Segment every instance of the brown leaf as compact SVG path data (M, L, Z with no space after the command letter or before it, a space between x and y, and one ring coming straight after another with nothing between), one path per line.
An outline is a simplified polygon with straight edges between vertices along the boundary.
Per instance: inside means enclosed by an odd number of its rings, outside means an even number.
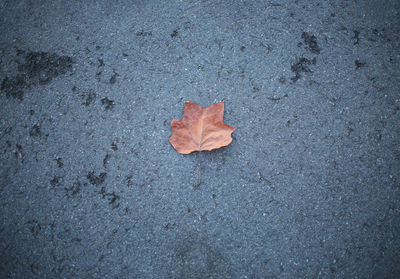
M224 103L222 102L205 107L204 107L192 102L186 102L184 112L183 119L181 120L174 119L171 123L172 135L169 140L176 151L182 154L188 154L194 151L213 150L230 144L232 140L231 135L236 128L232 126L223 123Z

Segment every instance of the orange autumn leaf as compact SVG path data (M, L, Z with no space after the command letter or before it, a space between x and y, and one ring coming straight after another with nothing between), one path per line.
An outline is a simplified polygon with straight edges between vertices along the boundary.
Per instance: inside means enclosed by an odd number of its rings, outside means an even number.
M232 140L231 135L236 128L232 126L223 123L224 103L222 102L205 107L204 107L192 102L186 102L184 112L183 119L181 120L174 119L171 123L172 135L169 140L176 151L182 154L188 154L195 151L211 150L226 146L230 144Z

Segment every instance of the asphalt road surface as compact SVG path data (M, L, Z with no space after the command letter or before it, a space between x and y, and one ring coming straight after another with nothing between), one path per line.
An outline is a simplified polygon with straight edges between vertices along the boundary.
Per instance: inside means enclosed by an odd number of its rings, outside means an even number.
M125 1L12 1L0 0L0 278L381 278L400 278L400 2L396 0L380 1L221 1ZM214 151L181 155L169 143L171 119L181 119L185 101L192 101L204 106L225 101L224 123L237 127L230 145ZM202 161L202 184L194 189Z

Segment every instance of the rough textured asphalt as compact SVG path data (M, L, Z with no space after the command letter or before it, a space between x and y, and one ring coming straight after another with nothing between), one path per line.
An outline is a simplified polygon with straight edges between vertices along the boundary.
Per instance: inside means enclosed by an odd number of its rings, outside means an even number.
M12 1L0 0L0 278L400 278L400 23L400 1L206 1ZM225 123L238 127L229 146L202 154L203 177L200 189L193 189L198 177L199 155L179 155L169 143L171 119L182 117L184 104L188 99L204 106L225 100Z

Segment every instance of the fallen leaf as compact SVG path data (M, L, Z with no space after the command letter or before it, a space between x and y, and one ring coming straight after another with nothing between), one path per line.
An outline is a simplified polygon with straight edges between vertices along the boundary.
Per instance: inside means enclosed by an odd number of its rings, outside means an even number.
M182 154L188 154L195 151L213 150L230 144L232 140L231 135L236 128L232 126L223 123L224 101L207 107L203 107L193 102L186 102L184 112L183 119L181 120L174 119L171 123L172 135L169 140L176 151Z

